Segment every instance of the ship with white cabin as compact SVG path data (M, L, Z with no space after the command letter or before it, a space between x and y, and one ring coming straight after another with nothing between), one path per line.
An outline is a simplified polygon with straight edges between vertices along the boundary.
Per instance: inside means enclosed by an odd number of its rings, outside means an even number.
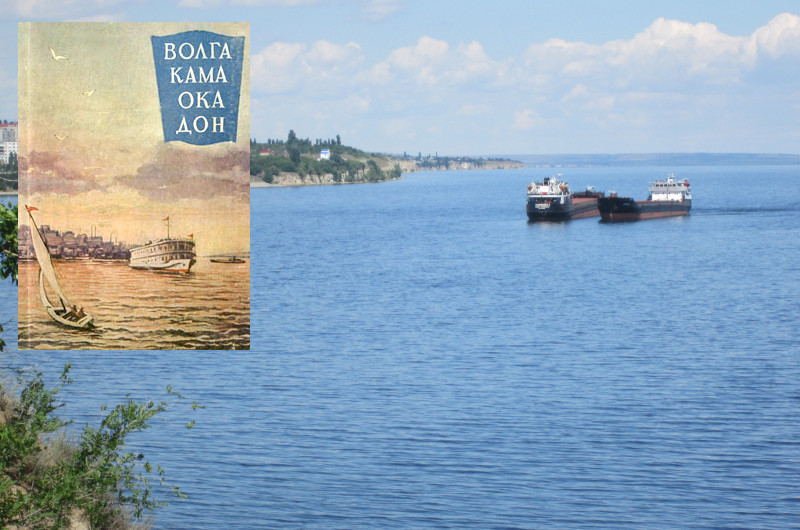
M131 248L129 266L135 269L149 270L158 272L179 273L189 274L191 268L196 262L195 242L192 235L185 237L170 237L169 222L169 216L162 220L167 222L167 237L160 239L149 241L140 246Z
M669 175L666 180L658 180L650 184L648 198L644 201L636 201L629 197L619 197L616 193L610 192L608 197L598 198L598 205L602 221L610 222L623 221L633 221L643 219L688 215L692 205L692 198L689 180L684 179L678 180L673 175Z
M529 221L567 220L590 217L599 215L598 204L598 198L604 196L603 192L595 191L593 187L589 187L584 191L572 193L567 182L559 179L559 176L546 177L540 182L533 181L527 188L527 199L526 210Z

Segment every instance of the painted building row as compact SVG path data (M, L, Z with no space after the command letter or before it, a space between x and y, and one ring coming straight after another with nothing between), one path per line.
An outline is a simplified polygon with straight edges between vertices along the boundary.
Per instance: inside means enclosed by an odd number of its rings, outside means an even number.
M53 259L108 259L129 260L131 251L123 244L104 241L102 236L92 236L84 234L76 234L71 231L58 231L51 229L49 225L44 225L39 228ZM36 258L29 225L20 225L18 243L20 260L35 260Z

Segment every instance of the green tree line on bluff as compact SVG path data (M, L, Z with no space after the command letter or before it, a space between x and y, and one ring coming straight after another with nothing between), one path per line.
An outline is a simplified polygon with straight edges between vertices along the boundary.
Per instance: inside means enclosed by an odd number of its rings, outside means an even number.
M352 147L343 145L339 134L335 138L310 140L298 138L294 131L290 130L286 140L272 139L262 142L252 139L250 146L250 175L271 184L279 173L297 173L303 180L310 175L332 175L334 182L355 182L359 181L376 182L400 177L401 170L398 164L387 170L382 169L378 161L385 163L389 160L381 155L370 154ZM320 159L320 152L324 149L328 149L331 156L327 159Z
M10 153L8 163L0 161L0 191L12 191L18 189L18 158L16 153Z

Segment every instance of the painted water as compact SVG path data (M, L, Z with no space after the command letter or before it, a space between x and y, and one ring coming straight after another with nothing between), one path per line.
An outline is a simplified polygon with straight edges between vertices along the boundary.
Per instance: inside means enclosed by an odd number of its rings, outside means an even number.
M800 167L779 167L684 167L674 173L691 181L694 207L690 216L610 225L589 219L556 224L528 224L524 204L527 183L551 174L550 169L421 173L383 184L252 190L252 351L12 351L3 358L3 366L43 371L54 382L64 362L72 362L75 382L64 394L66 416L96 423L102 403L161 397L167 384L208 407L197 414L173 408L131 441L190 496L156 512L154 528L685 528L689 527L788 528L800 523ZM561 169L574 190L589 185L644 199L649 181L665 176L668 168ZM4 281L0 293L6 301L14 293ZM10 318L7 302L0 318Z
M38 264L34 262L21 262L19 276L19 348L24 349L153 349L161 350L182 349L247 349L250 343L249 300L249 263L218 264L200 256L189 274L169 274L131 269L125 261L53 260L62 288L73 303L84 308L94 316L95 328L87 331L67 328L53 321L46 312L39 296Z

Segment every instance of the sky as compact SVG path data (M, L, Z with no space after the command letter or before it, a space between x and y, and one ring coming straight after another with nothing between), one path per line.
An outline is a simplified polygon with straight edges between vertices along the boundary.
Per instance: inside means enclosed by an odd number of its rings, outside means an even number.
M800 154L800 7L795 0L622 1L576 0L236 0L228 3L218 0L0 0L0 119L16 119L16 30L19 21L238 21L251 23L251 138L285 138L291 129L301 138L330 138L340 135L343 143L369 151L412 154L469 155L560 153L725 152Z
M85 234L92 229L107 240L112 238L132 245L167 236L165 218L169 217L172 236L193 236L198 254L208 255L249 249L249 128L246 80L239 105L238 141L194 146L183 142L165 142L151 36L165 36L192 29L201 29L228 36L248 36L246 23L150 23L41 23L19 25L19 50L25 58L19 81L24 103L19 110L20 192L20 203L36 206L38 224ZM229 60L219 60L214 63L228 69L227 77L233 76ZM245 71L250 70L246 55L239 58ZM168 100L166 108L177 106Z

